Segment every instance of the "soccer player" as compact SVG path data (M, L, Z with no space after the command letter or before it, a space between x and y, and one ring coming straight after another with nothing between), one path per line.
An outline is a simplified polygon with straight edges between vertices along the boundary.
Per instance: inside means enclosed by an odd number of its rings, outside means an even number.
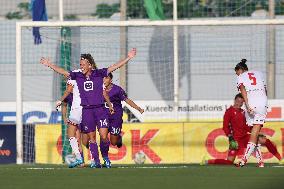
M68 126L69 126L67 131L70 142L70 145L72 140L75 140L74 137L77 139L79 146L79 150L81 154L82 159L84 160L83 154L82 151L82 145L81 138L82 136L83 143L88 149L89 147L88 143L89 137L87 136L87 132L84 132L80 133L80 128L78 128L81 123L82 115L82 106L80 106L81 101L79 91L77 84L75 80L68 80L67 85L68 83L67 88L63 95L59 101L57 101L56 105L57 107L61 105L63 101L68 101L73 95L73 89L75 93L74 96L76 98L72 99L76 102L77 102L75 107L71 107L70 115L70 119L68 122ZM109 97L105 90L104 89L103 93L106 103L111 108L110 112L114 112L112 105L109 99ZM111 164L109 159L104 159L105 163L103 164L107 165L110 164L110 166L105 166L109 168L110 168ZM75 161L74 163L69 164L69 167L72 168L77 165ZM66 110L63 110L64 115L66 115ZM96 65L93 65L93 68L96 69Z
M71 138L70 134L68 135L70 129L73 129L74 125L78 126L78 124L75 124L70 121L69 120L67 117L67 107L69 106L71 110L70 113L70 118L71 120L73 116L74 117L74 107L72 107L73 97L73 93L70 93L63 101L61 104L62 118L63 119L65 124L68 125L67 132L67 133L69 140L72 140L72 137L74 137L73 135ZM84 158L81 139L81 134L79 129L77 127L75 133L75 138L77 139L79 146L79 150L81 157L84 163ZM80 115L77 117L81 117L78 119L81 119L82 113L82 106L81 109L80 114L79 111L75 115ZM71 163L69 166L72 167ZM72 126L69 126L70 125Z
M60 101L57 101L56 105L57 107L61 105L62 105L62 117L64 121L68 126L67 131L67 133L70 143L75 144L72 141L76 139L78 141L79 147L80 157L78 151L74 152L76 158L81 157L84 163L83 149L82 151L81 135L80 131L78 127L81 122L82 116L82 110L81 101L77 84L75 80L68 80L67 83L67 88L63 96L62 96ZM67 118L67 105L69 105L70 109L70 115L68 120ZM71 163L69 166L71 169L74 165ZM68 92L71 91L71 93Z
M108 76L108 74L114 71L124 65L136 55L136 49L132 49L132 50L128 52L128 56L124 59L113 65L107 68L99 69L93 69L93 65L95 64L93 57L89 54L85 54L81 55L80 68L81 69L69 72L51 63L48 59L44 58L40 59L40 63L48 67L70 79L76 80L79 90L81 99L82 113L81 131L87 133L90 139L89 146L91 153L91 168L101 168L101 165L98 153L98 147L96 141L96 126L98 127L99 133L103 144L103 148L108 148L109 142L107 137L108 131L108 115L106 110L104 107L104 97L103 93L104 89L103 84L103 78ZM78 157L74 165L78 165L82 164L82 159ZM74 142L74 148L78 148L78 143L76 139ZM74 149L78 151L78 149Z
M123 114L123 110L121 101L124 101L142 114L145 111L130 99L127 96L125 91L120 87L119 86L112 83L113 76L110 72L107 77L104 77L104 83L105 89L109 96L110 101L113 106L115 110L115 114L108 113L109 125L110 141L113 146L117 146L119 149L122 145L122 139L121 132L123 120L122 118ZM108 157L109 146L108 148L104 148L103 144L104 143L100 142L100 146L101 154L103 158L104 162L104 166L108 168L111 168L111 163ZM105 106L108 110L109 107L107 103L106 102Z
M267 112L267 97L266 82L264 77L262 73L258 71L249 71L246 63L247 59L242 59L235 67L235 71L237 75L237 86L243 96L246 109L246 112L245 112L247 124L252 127L250 138L246 150L242 159L239 163L240 167L244 166L252 153L255 151L258 161L259 167L263 167L264 165L261 154L260 147L257 143L259 133L265 121L266 116Z
M122 145L122 139L121 132L123 120L122 118L123 116L123 110L121 101L124 101L142 114L145 111L130 99L127 96L126 92L120 87L119 86L112 83L113 76L110 72L107 77L104 78L104 84L106 88L105 89L109 96L110 100L113 105L115 110L115 111L114 115L109 113L108 117L109 121L109 126L110 140L111 144L118 147L119 149ZM108 150L110 149L103 148L102 143L101 142L100 146L102 156L104 160L108 159ZM105 166L108 167L111 165L106 164L107 162L106 160L105 162ZM110 108L107 105L106 103L106 108Z
M241 107L243 106L244 100L240 93L235 96L234 104L227 109L224 115L223 124L223 130L228 138L229 140L229 149L227 159L213 159L207 160L203 159L202 165L207 164L232 165L234 162L237 155L243 155L245 149L250 137L250 127L246 126L246 121L244 111ZM258 143L262 145L267 147L268 151L274 155L281 162L281 157L275 145L268 139L262 134L259 134Z

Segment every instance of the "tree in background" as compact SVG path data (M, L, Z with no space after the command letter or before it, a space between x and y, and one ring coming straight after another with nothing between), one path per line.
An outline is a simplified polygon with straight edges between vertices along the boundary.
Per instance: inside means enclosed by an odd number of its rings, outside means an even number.
M233 17L250 16L255 11L257 6L263 7L263 9L268 10L268 0L177 0L178 14L178 18L182 19L185 18L191 18L214 17ZM148 18L145 6L145 0L127 0L127 16L131 18L140 18L138 19ZM102 4L98 4L96 14L101 18L106 18L111 16L115 12L119 12L119 4L114 4L115 8L111 7L114 5ZM161 0L164 13L166 19L171 19L173 16L173 5L172 0ZM284 13L284 0L275 0L275 11L276 15L280 15Z
M98 4L96 8L96 13L92 14L92 16L98 16L100 18L107 18L111 17L114 13L119 12L120 4L117 3L115 4L110 5L105 3L101 3L103 4Z
M17 8L20 10L9 12L7 13L6 16L7 19L21 19L25 18L30 19L31 17L31 15L29 11L30 5L30 3L26 2L22 2L17 5Z
M144 0L127 0L127 16L131 18L147 18L147 15L146 10L144 6Z

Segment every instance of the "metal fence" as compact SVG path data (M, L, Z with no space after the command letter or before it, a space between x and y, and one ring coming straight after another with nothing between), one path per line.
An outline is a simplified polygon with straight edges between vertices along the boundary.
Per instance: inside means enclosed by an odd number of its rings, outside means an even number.
M180 98L183 100L192 100L213 99L217 100L230 99L233 92L229 92L234 87L228 87L228 83L232 83L232 79L228 78L233 70L229 70L228 63L233 64L245 55L251 61L253 68L259 68L266 73L266 65L268 62L267 48L268 39L266 27L264 27L260 30L254 27L243 29L243 27L222 29L215 27L216 29L191 27L179 27L180 69ZM213 18L232 19L236 18L241 19L273 17L280 17L284 12L284 1L278 0L229 0L225 1L215 0L177 0L177 19L204 19ZM29 0L11 0L9 1L0 1L0 35L0 53L1 57L0 64L0 86L2 90L0 101L15 101L15 82L10 82L15 80L15 22L21 20L30 20L29 5ZM141 70L147 70L149 66L154 70L159 71L159 75L153 74L149 75L150 89L157 88L157 99L173 99L172 81L170 77L162 78L166 76L160 68L161 64L166 63L169 70L173 70L170 64L173 57L166 56L169 46L159 50L157 44L162 45L166 42L165 38L171 41L172 31L166 32L160 32L158 28L150 30L146 28L139 31L144 31L143 42L135 45L141 46L144 59L139 59L142 63L135 67L129 66L130 73L129 78L135 78L129 81L129 87L135 86L135 79L141 76ZM62 12L65 20L113 20L126 19L130 20L141 19L148 19L147 13L144 0L86 0L82 1L72 0L62 0L63 5ZM276 80L276 93L275 98L284 98L283 88L281 88L283 79L283 62L282 53L283 29L279 26L276 30L275 38L277 42L275 46ZM50 20L58 20L60 15L59 0L48 0L46 3L48 16ZM173 0L162 0L163 11L166 19L173 19ZM206 92L214 90L214 87L204 80L215 77L219 83L227 81L223 88L212 93ZM136 33L132 28L128 32L128 44L134 44L142 37ZM153 98L153 93L140 97L134 88L128 90L135 99L148 100ZM201 82L204 86L203 91L196 90ZM155 48L152 54L150 53L151 48ZM33 49L33 43L29 45ZM29 32L25 35L32 35ZM171 86L168 89L166 85ZM168 96L165 98L160 96Z

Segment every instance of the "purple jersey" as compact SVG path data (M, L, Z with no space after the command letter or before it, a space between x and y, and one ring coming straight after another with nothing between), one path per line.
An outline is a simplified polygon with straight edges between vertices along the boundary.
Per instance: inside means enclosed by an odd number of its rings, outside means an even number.
M114 84L112 84L112 88L108 91L107 91L111 102L113 105L115 112L113 115L110 115L110 118L117 118L122 117L123 111L121 101L125 101L123 100L127 99L127 95L125 91L120 87Z
M107 68L102 68L104 69L100 69L92 70L91 76L87 77L80 71L82 70L77 70L69 72L70 73L70 77L72 80L76 80L78 87L80 95L81 101L81 106L95 106L102 105L104 104L103 89L103 78L108 76L107 75Z
M64 100L63 102L67 103L70 107L72 106L73 98L73 93L70 93Z

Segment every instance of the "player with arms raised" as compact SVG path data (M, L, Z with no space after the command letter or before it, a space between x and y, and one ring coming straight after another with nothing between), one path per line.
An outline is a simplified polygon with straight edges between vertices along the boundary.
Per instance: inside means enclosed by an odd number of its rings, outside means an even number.
M266 116L267 112L267 99L266 82L264 77L262 73L258 71L249 71L246 63L246 59L242 59L240 63L235 66L235 71L238 76L237 79L237 86L241 93L244 99L246 110L245 112L247 124L252 127L249 141L243 157L241 161L239 162L239 166L244 166L253 152L255 151L257 157L260 156L258 159L262 159L261 156L260 145L257 145L258 137L260 131L265 121ZM258 164L259 167L263 167L264 165L262 161L259 161Z
M93 58L90 54L86 54L83 56L81 56L80 64L80 68L81 69L69 72L51 63L48 59L42 58L40 62L66 77L76 81L79 89L81 99L82 113L81 131L87 133L90 139L89 147L91 152L91 160L92 158L91 167L94 168L101 168L101 166L98 151L98 147L96 141L96 126L98 127L99 133L105 148L110 144L107 137L108 131L108 115L104 106L104 93L103 78L108 76L108 74L124 65L131 59L136 55L136 49L132 49L128 54L127 58L126 58L111 66L107 68L99 69L93 69L94 62ZM83 163L82 159L80 157L75 163L75 165L79 165ZM78 142L74 140L74 148L78 147Z

